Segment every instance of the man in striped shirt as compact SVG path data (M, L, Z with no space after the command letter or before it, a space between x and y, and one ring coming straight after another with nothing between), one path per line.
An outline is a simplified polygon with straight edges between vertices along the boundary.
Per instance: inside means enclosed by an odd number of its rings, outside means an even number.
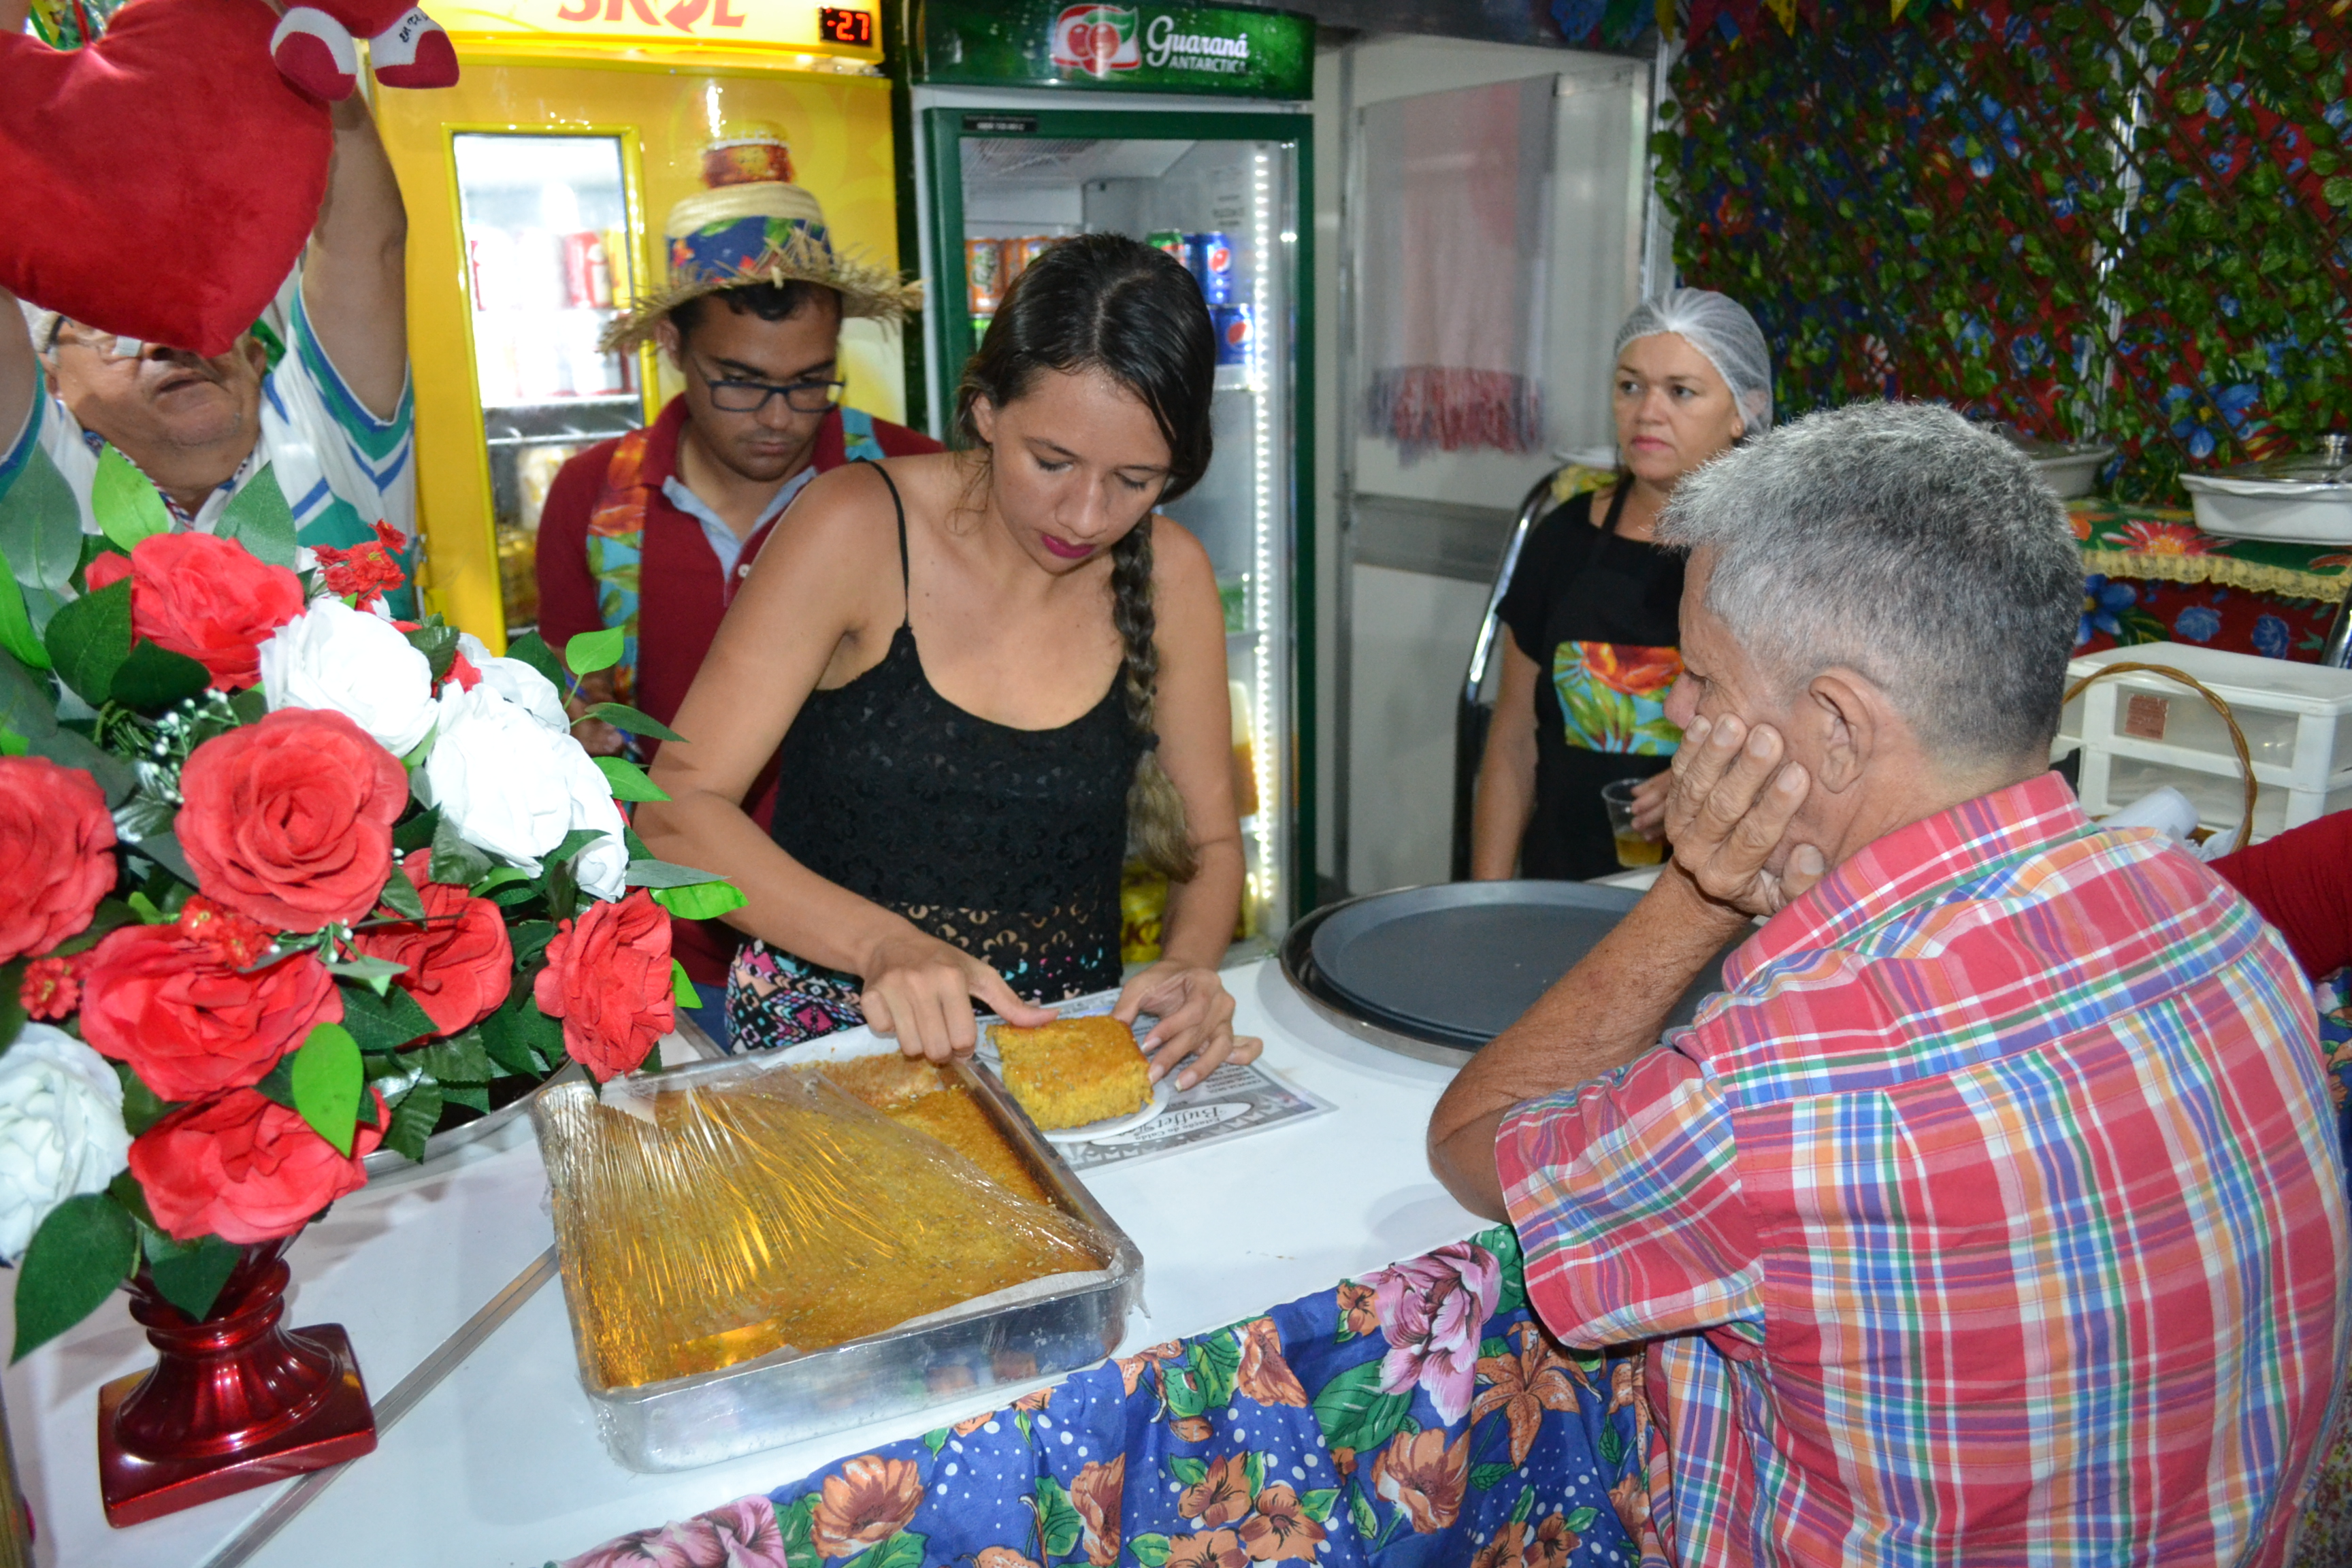
M1467 1205L1517 1225L1533 1301L1554 1332L1578 1345L1648 1341L1646 1389L1659 1422L1649 1510L1665 1553L1681 1563L2281 1563L2346 1371L2352 1235L2309 995L2284 944L2232 890L2158 836L2097 831L2047 766L2081 585L2063 514L2014 450L1942 409L1873 404L1811 416L1711 465L1678 489L1659 535L1693 552L1681 613L1685 673L1668 711L1685 730L1668 817L1674 861L1621 927L1460 1076L1432 1119L1432 1166ZM1759 914L1695 1026L1654 1043L1675 997Z
M394 174L364 103L357 94L331 108L334 143L329 189L296 279L282 292L276 355L257 332L211 360L167 345L134 342L53 314L37 315L18 331L15 299L0 289L0 520L72 506L86 535L101 531L94 502L110 456L155 489L175 529L212 531L235 496L267 476L290 509L298 544L345 547L375 542L374 523L385 522L409 543L403 558L413 577L417 563L411 397L405 342L404 209ZM11 561L40 622L53 607L59 584L37 582L35 562ZM395 615L415 614L413 588L386 595ZM26 521L8 532L29 538L36 525ZM0 26L13 4L0 0Z

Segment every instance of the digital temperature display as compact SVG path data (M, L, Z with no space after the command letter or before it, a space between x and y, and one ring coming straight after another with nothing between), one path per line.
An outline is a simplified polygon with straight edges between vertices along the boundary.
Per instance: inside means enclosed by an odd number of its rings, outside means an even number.
M820 37L826 42L869 48L874 43L874 14L866 10L834 7L820 7Z

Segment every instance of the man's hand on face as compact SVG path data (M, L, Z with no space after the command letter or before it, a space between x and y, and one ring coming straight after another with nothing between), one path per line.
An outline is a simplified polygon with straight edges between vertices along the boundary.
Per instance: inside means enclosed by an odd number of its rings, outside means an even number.
M1827 870L1817 847L1784 842L1790 824L1806 799L1811 782L1802 764L1783 762L1783 740L1770 726L1749 727L1734 715L1695 719L1674 759L1664 824L1675 864L1710 898L1749 915L1771 915L1810 889Z

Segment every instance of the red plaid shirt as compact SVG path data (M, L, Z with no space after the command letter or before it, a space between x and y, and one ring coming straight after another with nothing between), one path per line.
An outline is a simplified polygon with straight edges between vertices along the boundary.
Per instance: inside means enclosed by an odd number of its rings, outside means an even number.
M1529 1294L1549 1326L1571 1344L1647 1339L1671 1449L1653 1506L1682 1563L2277 1563L2345 1372L2352 1237L2309 993L2278 937L2210 870L2152 834L2095 831L2058 779L2043 774L1887 835L1844 862L1741 947L1696 1024L1610 1078L1527 1104L1501 1130L1497 1165L1527 1255Z

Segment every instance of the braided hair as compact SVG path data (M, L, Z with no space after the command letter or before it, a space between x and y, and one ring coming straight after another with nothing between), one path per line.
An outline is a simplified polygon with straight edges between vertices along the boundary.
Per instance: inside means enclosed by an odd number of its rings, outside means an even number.
M1195 485L1210 466L1215 343L1199 284L1181 264L1160 250L1117 234L1094 233L1057 244L1024 269L1009 291L963 374L957 395L957 428L966 447L984 450L973 413L979 400L1001 408L1021 398L1041 372L1101 372L1136 396L1150 413L1170 452L1167 479L1154 507L1175 500ZM1189 880L1198 868L1181 796L1159 761L1155 726L1157 677L1151 516L1150 512L1110 550L1113 622L1124 647L1121 676L1127 720L1147 745L1129 790L1128 807L1132 848L1147 865L1178 881Z

